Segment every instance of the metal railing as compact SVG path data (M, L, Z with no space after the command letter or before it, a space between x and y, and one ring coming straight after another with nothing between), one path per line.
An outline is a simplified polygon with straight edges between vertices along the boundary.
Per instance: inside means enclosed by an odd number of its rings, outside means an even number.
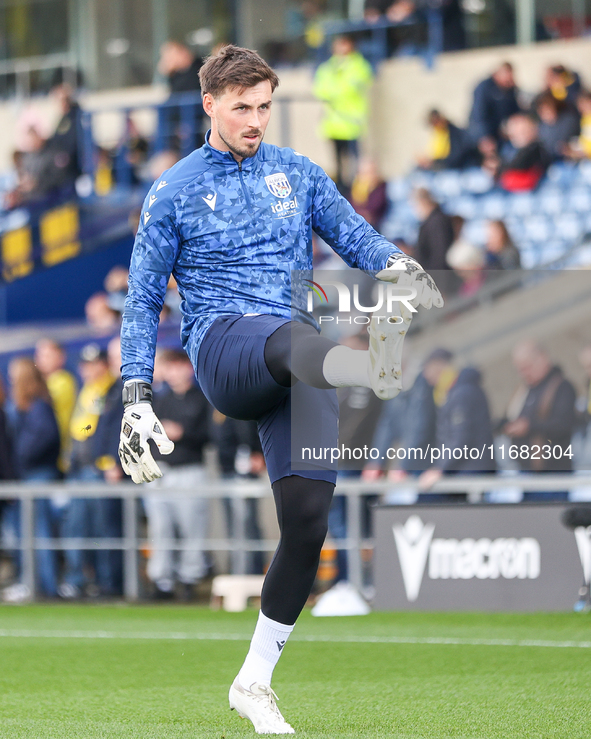
M31 81L33 73L55 70L62 70L64 81L69 82L75 89L77 78L77 67L74 55L70 53L57 53L41 56L18 58L0 61L0 78L6 78L15 77L15 95L19 98L25 98L30 96L32 92L32 85Z
M153 491L148 487L138 487L130 483L116 485L86 484L82 490L65 483L37 484L1 483L0 499L21 501L21 537L16 549L22 552L22 581L34 596L36 591L35 550L121 550L123 555L124 595L130 602L140 597L139 551L154 545L152 540L139 538L137 501ZM121 498L123 502L123 537L114 539L56 538L38 538L34 532L34 499L47 498L57 494L79 498ZM271 489L268 481L213 481L200 488L174 490L176 495L213 500L231 498L236 535L231 538L211 539L195 539L181 544L176 540L158 542L159 546L172 550L226 551L232 553L232 572L237 575L246 573L247 553L255 551L274 551L278 542L274 540L253 540L246 537L246 499L271 498ZM364 497L391 493L399 489L418 491L417 478L409 477L397 484L388 481L338 480L335 493L347 497L347 538L335 540L335 548L347 551L349 579L359 590L363 585L362 550L372 549L375 543L361 535ZM478 503L487 491L519 488L525 491L552 492L591 486L591 472L583 474L547 474L465 475L442 478L428 493L444 493L467 494L470 502Z

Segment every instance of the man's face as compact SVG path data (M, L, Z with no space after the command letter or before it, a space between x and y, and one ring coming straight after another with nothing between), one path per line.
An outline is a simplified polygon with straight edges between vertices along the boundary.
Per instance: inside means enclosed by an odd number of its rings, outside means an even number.
M498 86L504 89L510 89L515 86L515 82L512 69L506 66L503 66L495 72L493 76L495 81Z
M97 360L81 362L79 365L79 373L84 383L92 383L101 380L109 371L108 364L103 359L97 359Z
M584 348L581 352L579 356L579 360L587 376L591 378L591 346L589 346Z
M270 118L272 90L270 82L266 80L241 91L234 88L228 89L217 98L213 98L208 92L203 99L204 110L212 120L212 138L210 142L215 148L230 151L238 161L255 155L263 139Z
M62 368L65 362L64 352L51 341L47 340L40 340L37 344L35 350L35 362L38 368L43 375L48 375Z
M544 355L533 351L519 350L514 351L513 360L514 364L519 374L528 386L532 387L535 386L545 378L551 368L549 361Z

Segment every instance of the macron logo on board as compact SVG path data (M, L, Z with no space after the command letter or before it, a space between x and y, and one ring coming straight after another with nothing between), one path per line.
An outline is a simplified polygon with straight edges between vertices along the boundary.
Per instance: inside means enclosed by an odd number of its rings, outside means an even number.
M486 538L433 538L435 524L423 524L418 515L411 515L403 526L399 524L393 525L393 533L408 602L417 601L426 569L430 580L495 580L499 578L525 580L536 580L541 574L541 548L537 539L530 537L516 538L512 537ZM591 561L591 529L575 529L580 555L588 577Z
M393 526L393 532L402 572L403 580L407 597L410 602L414 602L418 597L428 556L435 525L431 524L424 525L418 515L411 515L404 525L397 524Z

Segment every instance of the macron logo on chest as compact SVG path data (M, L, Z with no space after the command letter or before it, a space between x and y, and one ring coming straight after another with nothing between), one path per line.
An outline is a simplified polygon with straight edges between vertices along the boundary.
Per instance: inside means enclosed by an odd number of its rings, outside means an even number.
M206 204L210 207L212 211L215 209L217 198L217 193L213 193L207 196L202 196L202 198Z

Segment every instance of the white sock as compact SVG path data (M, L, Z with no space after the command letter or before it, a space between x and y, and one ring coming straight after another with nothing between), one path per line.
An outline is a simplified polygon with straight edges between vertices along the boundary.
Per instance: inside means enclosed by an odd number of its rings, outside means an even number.
M345 346L334 346L326 355L323 364L323 374L327 382L336 387L346 387L350 386L371 387L369 376L369 351L353 349Z
M246 659L238 675L238 681L243 688L250 689L253 683L261 683L265 685L270 685L273 671L281 655L284 646L294 626L281 624L268 618L260 611L257 623Z

